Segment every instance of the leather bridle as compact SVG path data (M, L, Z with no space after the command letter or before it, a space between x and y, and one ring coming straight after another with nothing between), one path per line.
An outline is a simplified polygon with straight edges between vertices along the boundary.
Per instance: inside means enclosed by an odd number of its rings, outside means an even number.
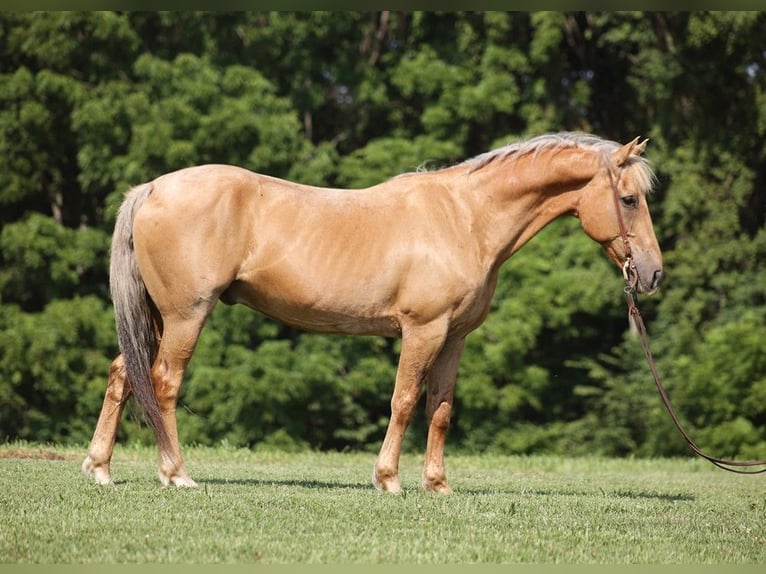
M721 469L740 474L758 474L766 472L766 460L733 461L712 456L704 452L691 438L682 425L661 382L650 348L648 334L646 327L636 302L636 290L639 278L630 246L628 234L622 214L618 186L621 173L615 177L611 169L608 169L613 195L621 239L624 247L625 259L622 269L625 282L624 292L626 296L629 319L635 326L639 334L642 347L656 386L664 405L676 427L693 452ZM761 466L765 467L760 469L752 469Z

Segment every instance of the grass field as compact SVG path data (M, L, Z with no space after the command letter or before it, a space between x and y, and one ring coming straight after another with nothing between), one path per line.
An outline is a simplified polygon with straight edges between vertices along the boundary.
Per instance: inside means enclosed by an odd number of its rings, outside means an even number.
M455 493L446 497L419 491L420 456L404 455L400 472L405 493L396 497L376 492L369 481L375 454L303 453L267 453L231 448L186 448L185 453L188 468L201 487L194 489L163 488L156 477L155 450L143 447L117 447L112 467L116 485L100 488L79 474L84 449L22 444L0 444L0 563L465 563L606 563L677 564L766 563L766 476L731 475L698 460L625 460L553 457L447 456L447 467Z

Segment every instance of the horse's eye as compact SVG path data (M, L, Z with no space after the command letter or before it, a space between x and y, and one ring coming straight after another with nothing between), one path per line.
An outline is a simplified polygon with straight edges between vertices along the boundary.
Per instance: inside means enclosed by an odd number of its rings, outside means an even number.
M621 201L625 207L630 208L636 208L638 205L638 198L634 195L627 196L621 197Z

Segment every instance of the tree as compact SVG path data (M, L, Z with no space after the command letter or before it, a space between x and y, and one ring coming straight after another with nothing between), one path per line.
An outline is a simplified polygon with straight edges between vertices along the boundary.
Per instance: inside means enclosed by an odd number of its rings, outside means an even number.
M187 165L219 161L314 185L361 188L410 170L439 168L524 136L550 131L582 130L620 141L646 135L659 183L649 201L665 258L666 278L661 294L640 301L659 369L679 412L702 447L730 456L762 457L765 442L763 327L766 311L766 155L766 58L763 51L766 17L760 12L454 12L234 13L228 12L4 12L0 17L0 430L8 438L85 441L95 424L109 362L117 351L107 287L109 237L117 208L129 187ZM505 265L489 318L469 337L459 376L450 445L477 450L658 455L687 454L656 395L638 343L630 334L623 309L619 273L571 219L551 224ZM202 443L277 444L285 447L376 448L386 424L398 350L397 341L306 335L248 311L220 305L210 319L191 363L179 413L182 440ZM121 428L121 439L148 440L148 430L129 414ZM420 413L408 440L421 446L425 426Z

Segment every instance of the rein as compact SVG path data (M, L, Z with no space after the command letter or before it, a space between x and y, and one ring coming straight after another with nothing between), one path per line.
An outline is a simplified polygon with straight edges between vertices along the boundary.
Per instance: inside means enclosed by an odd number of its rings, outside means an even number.
M766 472L766 460L735 461L718 458L705 453L691 438L681 423L662 384L650 349L648 333L635 299L638 280L638 274L633 258L627 232L620 207L618 187L619 177L615 180L611 169L609 174L620 232L625 251L625 262L622 269L625 282L624 292L626 296L629 318L637 328L645 356L656 386L664 405L677 429L694 453L718 467L727 471L740 474L758 474ZM751 469L759 466L765 467L760 469Z

